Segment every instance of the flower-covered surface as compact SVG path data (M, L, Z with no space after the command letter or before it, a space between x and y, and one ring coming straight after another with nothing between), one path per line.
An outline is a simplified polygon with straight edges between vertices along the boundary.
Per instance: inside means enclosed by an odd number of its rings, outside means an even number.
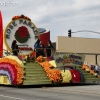
M12 20L15 20L19 18L23 18L31 21L32 20L28 17L23 15L18 16L20 15L16 16L14 16L13 15Z
M77 83L81 82L81 75L78 70L70 69L72 68L66 69L64 70L63 68L63 70L56 67L55 69L48 61L43 61L43 57L41 56L40 56L36 59L37 61L43 68L50 80L54 82L55 83L60 83L58 82L65 83L71 83L69 82Z
M61 73L60 69L56 69L52 68L53 66L47 61L43 61L43 57L41 56L39 56L36 60L43 68L50 80L55 83L60 83L62 80Z
M22 62L23 61L18 60L20 59L14 56L7 56L3 58L0 58L0 76L7 76L9 80L11 85L19 85L23 83L24 71L24 66Z
M91 73L90 74L96 75L98 74L94 72L96 71L90 69L87 65L83 64L82 68L87 71ZM99 76L98 75L98 77L99 77Z
M2 75L2 77L0 74L0 84L11 85L11 83L6 75ZM9 73L7 73L4 71L1 73L5 73L9 75Z
M36 63L37 61L43 69L50 80L51 81L54 83L58 83L58 84L62 83L66 83L75 82L73 83L81 82L85 82L85 78L81 71L72 69L70 68L65 69L65 71L63 68L63 70L57 67L55 68L51 63L50 65L49 61L44 61L43 57L41 56L40 56L36 59ZM18 57L14 56L10 56L12 55L8 56L7 56L3 58L0 58L0 84L4 82L1 80L4 78L9 80L9 82L7 83L3 83L5 84L11 83L9 84L12 85L23 85L24 71L24 67L25 67L22 60L21 61ZM94 71L89 69L88 66L84 65L81 67L86 70L86 69L89 70L90 74L91 74L95 75ZM28 63L30 62L25 62ZM33 65L34 67L34 62Z
M6 56L5 58L9 58L13 60L16 60L20 66L24 68L25 67L22 61L16 56L8 55L10 56Z
M61 73L63 79L62 83L70 83L71 79L72 81L72 76L69 70L64 70L66 71L62 70Z
M23 43L27 41L30 35L27 28L25 26L21 26L21 28L20 26L16 32L15 31L15 36L16 40L20 43Z
M70 70L72 76L72 80L70 80L74 83L80 83L81 81L81 76L78 70L72 70L74 69Z
M13 64L5 62L1 62L0 65L0 75L7 75L8 78L10 82L10 84L17 84L17 79L16 81L17 77L17 70Z

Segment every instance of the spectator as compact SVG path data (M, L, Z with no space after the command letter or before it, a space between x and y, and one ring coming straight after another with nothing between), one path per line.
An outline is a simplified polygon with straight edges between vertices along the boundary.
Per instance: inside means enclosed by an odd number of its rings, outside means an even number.
M98 74L100 77L100 65L98 68Z
M99 65L97 63L95 66L95 72L98 73L99 69Z
M94 65L90 65L90 69L93 70L95 70L95 66Z

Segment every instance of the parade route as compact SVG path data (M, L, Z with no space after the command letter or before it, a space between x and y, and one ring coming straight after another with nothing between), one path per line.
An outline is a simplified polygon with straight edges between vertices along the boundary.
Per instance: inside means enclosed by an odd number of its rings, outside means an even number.
M100 85L77 85L71 86L73 85L67 85L69 86L64 86L48 87L49 86L45 87L34 87L36 86L28 87L18 88L14 87L10 87L0 86L0 100L74 100L72 99L79 100L99 100L100 98Z

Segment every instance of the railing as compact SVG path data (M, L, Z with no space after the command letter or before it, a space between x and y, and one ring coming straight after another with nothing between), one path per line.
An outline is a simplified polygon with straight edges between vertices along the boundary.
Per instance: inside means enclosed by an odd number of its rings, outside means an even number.
M66 52L66 53L72 53L72 54L84 54L84 53L74 53L74 52L70 52L68 50L65 49L53 50L51 49L51 56L54 56L54 55L56 53L56 54L59 54L59 52L61 52L61 51L66 51L64 53ZM12 52L10 52L8 50L5 49L3 49L3 51L0 51L0 53L2 56L0 56L0 58L4 57L4 56L13 55ZM24 56L23 52L21 50L19 51L19 56L22 55L22 58L23 58L22 60L24 59L25 56ZM38 48L38 49L44 49L45 57L48 57L46 56L46 48ZM34 55L36 57L36 50L35 51L33 50ZM89 63L91 62L91 63L94 63L90 59L87 59L89 61ZM50 49L50 48L47 48L47 49ZM92 55L92 54L89 54L89 55ZM93 54L93 55L96 55L96 54ZM87 53L86 55L88 55ZM97 60L97 58L95 58ZM31 56L31 53L30 56ZM15 51L15 50L14 50ZM2 54L3 54L3 55ZM98 54L97 54L98 55Z

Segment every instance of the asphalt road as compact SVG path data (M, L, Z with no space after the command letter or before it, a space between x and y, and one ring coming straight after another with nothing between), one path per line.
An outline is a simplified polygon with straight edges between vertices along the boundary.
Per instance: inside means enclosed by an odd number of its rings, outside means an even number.
M4 86L0 86L0 100L100 100L100 85L78 85L74 84L76 85L71 85L55 86L57 87L51 86L33 86L21 87L17 88L19 87Z

